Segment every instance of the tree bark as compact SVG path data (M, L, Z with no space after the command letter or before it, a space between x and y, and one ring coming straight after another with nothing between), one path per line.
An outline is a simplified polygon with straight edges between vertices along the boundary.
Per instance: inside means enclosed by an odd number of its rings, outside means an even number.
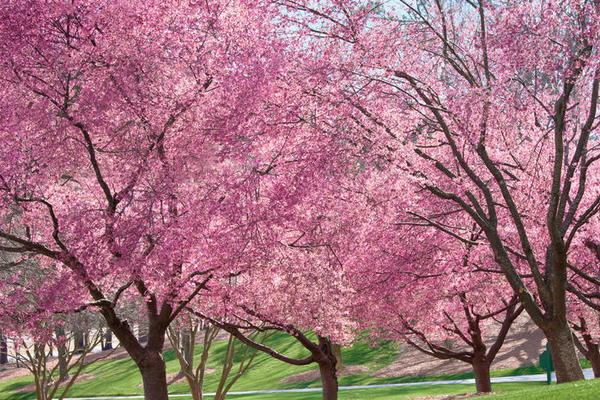
M566 318L566 285L567 279L565 254L558 259L550 245L547 252L545 268L549 271L547 275L549 283L536 283L543 310L538 304L519 276L497 232L491 230L487 236L490 241L495 254L495 260L501 266L510 285L518 296L521 303L532 320L544 333L549 343L557 378L557 383L573 382L585 378L576 353L572 333Z
M190 382L189 378L188 377L188 381L192 398L194 400L202 400L203 398L203 394L201 389L199 385L195 382Z
M592 343L587 343L588 351L588 356L587 358L591 363L594 375L594 378L600 378L600 353L598 344Z
M102 350L110 350L113 348L112 345L112 332L109 330L108 330L104 338L104 342L102 345Z
M338 387L338 383L336 373L335 361L333 362L324 361L319 363L319 367L323 390L322 396L323 400L337 400Z
M315 359L318 363L322 382L323 392L323 400L337 400L338 384L336 370L336 364L337 360L333 350L333 346L330 340L326 337L318 336L318 347L314 353Z
M104 307L100 310L113 334L117 337L120 343L131 357L137 365L142 377L145 400L168 400L166 373L166 367L165 362L162 356L162 352L164 345L164 336L168 325L167 321L170 314L170 307L167 303L162 307L167 311L161 311L162 320L156 317L156 310L153 303L147 308L151 309L150 315L155 320L149 330L148 341L146 348L142 346L134 333L134 331L126 320L120 320L119 318L111 307Z
M66 380L68 377L67 353L67 347L65 343L60 343L57 347L58 354L59 374L59 380ZM56 335L59 337L64 337L65 333L62 326L58 325L55 330Z
M591 364L595 379L600 377L600 350L599 345L593 342L591 335L584 333L582 335L585 345L584 347L575 335L574 337L575 343L579 350Z
M600 353L597 344L591 344L592 347L593 345L593 350L588 344L589 352L588 359L591 363L594 375L594 378L600 378Z
M557 383L561 383L575 381L585 379L575 350L575 346L571 330L566 320L562 322L557 322L543 329L549 344L552 358L556 374Z
M491 387L490 370L490 362L486 359L484 353L483 357L476 355L475 356L472 363L476 386L477 393L488 393L492 391Z
M4 364L8 363L8 348L6 338L3 334L0 333L0 364Z
M137 364L141 373L142 377L144 392L144 400L168 400L168 396L166 374L166 366L163 358L161 352L153 351L146 349L144 356Z
M74 337L74 344L76 352L76 354L80 354L84 351L85 343L85 333L82 331L76 331Z

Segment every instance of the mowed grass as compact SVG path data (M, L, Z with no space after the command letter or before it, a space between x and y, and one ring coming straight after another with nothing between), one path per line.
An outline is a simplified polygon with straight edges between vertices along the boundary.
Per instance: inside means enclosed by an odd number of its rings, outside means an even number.
M493 384L493 390L502 393L491 395L474 397L483 400L596 400L600 398L600 379L577 382L559 385L554 384L549 386L542 382L516 383L505 383ZM471 393L475 390L473 385L431 385L427 386L382 388L349 390L343 390L339 392L339 400L399 400L417 397L431 396L449 394L458 394ZM265 395L255 395L227 396L237 400L316 400L321 399L321 392L311 393L281 393Z
M143 393L141 377L135 364L129 357L115 360L100 361L92 364L85 369L84 373L94 375L94 379L76 383L69 391L68 397L98 396L107 395L134 395ZM281 383L282 378L316 368L316 365L296 366L284 363L260 352L256 356L250 369L234 385L233 390L240 391L267 389L282 389L321 386L318 379L307 382L295 383ZM391 363L396 357L399 347L391 342L386 342L375 348L362 342L343 350L344 361L349 365L356 364L366 365L373 372ZM222 362L227 346L227 340L213 343L207 367L217 370L205 376L205 391L210 392L216 390L220 378ZM309 355L308 351L285 334L276 334L269 338L266 343L289 357L305 358ZM34 382L31 376L0 382L0 399L29 399L35 396L13 393L17 389ZM169 350L163 353L166 363L167 373L177 373L180 367L173 351ZM169 393L189 393L189 388L186 382L169 385ZM356 378L362 382L367 382L369 373L364 373L362 377ZM196 357L199 361L201 346L196 346ZM234 366L232 374L237 371Z
M141 377L134 362L128 358L96 362L85 369L84 373L92 375L96 378L74 384L67 397L136 395L143 394L141 386ZM383 343L376 347L360 342L349 348L343 349L344 365L366 365L370 371L339 378L340 386L364 385L472 378L472 373L415 377L374 378L369 374L392 363L396 358L399 348L397 344L390 342ZM294 383L281 383L285 377L316 368L316 365L302 366L293 366L274 359L262 353L258 353L250 370L239 379L233 387L232 391L240 391L301 388L313 388L322 386L319 379ZM340 391L340 399L401 399L413 397L443 394L471 393L475 391L474 385L433 385L420 386ZM213 343L208 367L217 371L206 375L205 392L215 391L221 374L221 366L227 344L226 340ZM14 393L21 387L33 382L33 378L29 376L0 382L0 399L26 400L36 398L32 393ZM304 358L308 355L307 351L287 335L277 334L268 339L267 344L275 348L282 353L292 357ZM320 392L305 392L267 395L231 396L236 399L317 399L321 396ZM492 371L492 376L504 376L530 374L544 372L538 367L532 366ZM494 391L515 391L536 389L541 383L508 383L494 385ZM175 373L179 371L179 364L172 350L164 352L168 373ZM169 386L169 392L173 394L184 394L190 391L186 382ZM196 354L199 360L199 345ZM231 373L236 372L235 366Z
M501 393L474 397L474 399L489 400L594 400L600 399L600 379L577 382L559 385L553 384L549 386L542 382L514 383L503 383L493 384L493 390ZM475 390L473 385L444 385L437 385L346 390L341 390L338 396L340 400L400 400L418 397L442 395L471 393ZM321 400L321 392L304 392L302 393L281 393L250 395L228 395L233 400ZM177 398L183 400L187 398Z
M495 386L493 390L498 390L504 392L492 395L476 397L479 399L486 400L556 400L595 400L600 399L600 379L581 381L563 384L559 385L553 384L549 386L542 382L542 387L528 387L513 391L504 391Z

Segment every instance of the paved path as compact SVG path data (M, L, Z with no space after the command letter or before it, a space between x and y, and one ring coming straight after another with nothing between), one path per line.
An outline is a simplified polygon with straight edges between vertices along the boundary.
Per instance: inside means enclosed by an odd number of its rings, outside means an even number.
M389 384L366 385L348 386L340 386L338 390L369 389L376 388L432 385L455 384L475 384L475 379L461 379L459 380L427 381ZM531 375L526 375L491 378L492 383L523 382L527 382L546 381L546 374L535 374ZM271 390L229 392L228 395L243 395L262 394L281 393L320 392L322 388L305 388L303 389ZM70 398L66 398L63 400L115 400L138 399L143 399L144 395L133 395L131 396L86 397ZM592 368L588 368L583 370L586 379L594 379ZM186 397L191 398L190 394L169 394L170 398ZM551 380L556 381L554 372ZM214 395L214 393L204 393L207 395Z

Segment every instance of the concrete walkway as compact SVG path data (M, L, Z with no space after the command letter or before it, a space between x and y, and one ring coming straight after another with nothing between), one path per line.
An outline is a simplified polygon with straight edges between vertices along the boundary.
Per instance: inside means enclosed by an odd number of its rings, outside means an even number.
M347 386L340 386L339 390L369 389L378 388L436 385L453 384L475 384L475 379L461 379L459 380L429 381L388 384L367 385ZM492 383L527 382L546 381L546 374L533 374L531 375L526 375L491 378ZM261 394L284 393L321 392L322 388L305 388L303 389L265 390L230 392L227 395L246 395ZM143 399L144 395L134 395L130 396L87 397L67 398L63 400L115 400L138 399ZM592 368L588 368L583 370L586 379L594 379ZM186 397L191 398L190 394L169 394L170 398ZM551 380L556 381L554 372ZM204 393L207 395L214 395L214 393Z

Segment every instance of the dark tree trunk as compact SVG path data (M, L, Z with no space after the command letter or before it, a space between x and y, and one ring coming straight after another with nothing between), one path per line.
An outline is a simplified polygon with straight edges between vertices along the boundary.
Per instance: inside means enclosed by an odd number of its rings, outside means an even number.
M565 321L562 323L558 322L551 325L545 329L543 329L549 344L552 358L556 373L557 383L561 383L575 381L585 379L575 350L575 346L571 330L567 322Z
M323 400L337 400L338 384L336 372L335 362L328 362L327 361L319 363L319 367L323 390Z
M140 370L142 377L144 392L144 400L168 400L167 382L166 375L165 362L162 356L161 352L146 350L143 358L137 363Z
M594 375L594 378L600 378L600 353L598 344L592 343L587 344L588 350L588 356L587 358L591 363Z
M121 321L117 319L115 314L110 310L102 309L109 326L122 345L127 351L138 367L142 378L145 400L168 400L167 382L166 375L166 367L165 362L162 356L162 352L164 345L164 337L167 325L164 321L160 321L152 325L148 331L147 342L146 347L142 347L133 332L127 321ZM164 315L171 315L165 312Z
M592 365L592 369L594 374L594 378L600 378L600 353L597 344L593 344L591 345L595 348L589 348L589 354L588 359Z
M74 336L75 346L75 350L76 354L82 353L84 351L85 343L85 336L83 331L76 331Z
M486 359L484 353L483 357L475 356L472 363L476 386L477 393L488 393L492 391L491 387L490 372L490 362Z
M147 344L144 348L140 343L131 327L126 320L120 320L111 307L103 307L101 311L109 327L138 367L142 378L145 400L168 400L166 372L166 366L162 355L165 334L171 315L171 306L165 303L161 309L160 313L156 312L155 304L152 300L148 305L149 313L152 323L148 331Z
M0 333L0 364L4 364L8 363L8 348L6 338L3 334Z
M61 342L57 347L58 354L59 374L59 380L65 380L68 376L67 353L67 348L65 343ZM57 337L64 337L65 333L62 326L58 325L55 330Z
M584 340L585 344L585 348L580 348L580 350L587 360L591 363L595 378L600 378L600 354L599 345L593 342L592 337L588 334L584 333L582 336ZM575 336L575 341L579 348L582 345L578 342Z
M138 280L134 282L138 292L146 298L146 306L149 323L146 347L142 346L129 323L118 316L112 304L102 303L99 310L105 320L107 325L137 365L142 377L145 400L168 400L166 373L166 366L162 354L166 330L169 324L178 314L183 309L178 309L175 313L169 302L163 302L159 309L155 296L149 292L143 281ZM102 293L87 274L85 267L73 256L64 262L73 270L81 275L91 296L96 300L105 300L106 296ZM131 283L124 286L120 290L126 289Z
M112 333L109 329L104 337L104 342L102 346L102 350L110 350L113 348L112 345Z
M338 384L336 370L336 357L333 351L333 346L330 340L326 337L318 336L318 350L313 353L317 362L319 367L323 390L323 400L337 400Z

